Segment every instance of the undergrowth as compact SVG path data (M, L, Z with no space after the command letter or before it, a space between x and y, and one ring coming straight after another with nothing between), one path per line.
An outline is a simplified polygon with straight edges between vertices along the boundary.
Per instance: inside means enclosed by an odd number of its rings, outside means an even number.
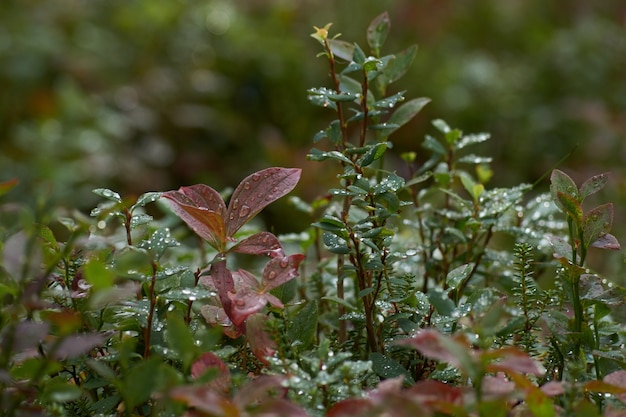
M621 249L611 231L614 207L609 203L587 208L587 200L607 183L609 174L600 174L578 185L561 170L551 171L549 192L541 193L541 184L489 189L491 158L473 153L474 146L490 139L487 133L468 134L437 118L418 149L398 155L393 152L392 134L417 116L429 99L409 99L391 87L405 73L417 53L416 45L389 56L382 52L391 25L386 13L375 18L366 31L367 49L331 34L331 24L312 33L329 65L329 85L308 90L309 101L328 110L332 120L316 136L308 158L338 172L337 181L325 196L311 202L290 196L294 213L312 218L309 230L280 237L265 230L255 217L265 206L290 193L298 183L301 169L273 167L249 174L232 190L218 191L203 183L128 199L109 189L93 190L103 201L88 215L44 206L19 207L7 200L16 181L1 183L0 229L2 260L0 288L0 408L3 416L43 415L62 416L178 416L415 416L557 415L620 416L626 396L626 360L623 347L626 290L588 269L585 263L589 251Z

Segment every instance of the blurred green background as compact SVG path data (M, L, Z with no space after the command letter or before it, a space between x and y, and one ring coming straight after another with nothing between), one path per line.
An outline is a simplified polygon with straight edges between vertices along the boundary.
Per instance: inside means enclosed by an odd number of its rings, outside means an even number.
M107 187L128 195L204 182L218 189L235 184L251 172L271 165L304 167L303 179L296 192L308 200L323 192L332 177L324 165L305 161L315 131L325 128L332 115L307 103L306 88L329 85L326 62L315 56L321 48L309 35L313 27L332 22L334 32L365 47L365 29L372 18L387 10L393 24L384 53L394 53L416 42L420 49L411 70L395 88L407 90L407 98L426 96L433 100L415 121L399 130L394 139L398 151L417 150L425 133L431 132L430 119L441 118L466 132L490 132L493 139L485 144L482 152L494 158L492 186L511 186L523 181L533 182L571 151L571 156L560 166L578 182L602 171L614 172L606 197L618 203L616 223L623 223L626 200L626 4L625 0L580 1L498 0L354 0L2 0L0 15L0 181L18 177L20 186L10 194L12 199L32 200L45 197L52 204L89 210L99 198L89 192L96 187ZM285 229L298 225L281 219Z

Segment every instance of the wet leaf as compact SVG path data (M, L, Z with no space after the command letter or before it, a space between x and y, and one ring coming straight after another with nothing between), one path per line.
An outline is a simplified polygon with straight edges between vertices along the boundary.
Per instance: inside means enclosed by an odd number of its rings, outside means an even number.
M248 342L253 353L258 359L267 364L267 357L273 355L276 350L276 345L275 343L265 329L265 324L267 317L263 314L258 313L250 316L247 321L246 328L246 334ZM256 383L260 382L257 378ZM247 400L250 401L250 396Z
M394 378L402 375L408 383L414 383L414 380L404 366L397 361L387 356L377 352L372 352L369 359L372 363L372 370L380 377L385 379Z
M225 204L218 192L206 185L199 184L187 187L182 187L177 191L169 191L162 194L162 197L170 200L173 211L179 217L197 234L208 242L212 246L218 250L223 250L226 244L226 227L225 223L226 209Z
M294 314L287 330L287 337L294 343L298 342L298 350L303 351L312 346L316 338L316 334L318 321L318 310L316 301L309 301Z
M586 197L599 191L605 186L608 180L610 173L603 173L592 177L587 180L580 186L579 193L579 197L582 202Z
M414 118L421 110L424 106L430 102L431 100L427 98L417 98L408 101L399 106L388 119L387 123L391 125L398 126L393 129L388 133L391 133L404 125Z
M591 245L593 247L610 250L620 250L621 246L616 237L611 234L606 233L594 241Z
M563 172L557 169L552 171L550 179L551 183L550 186L550 192L554 201L560 209L565 211L565 207L561 203L558 197L558 193L562 193L570 197L570 200L579 201L579 195L577 186L569 176Z
M267 263L263 271L262 282L264 286L264 291L268 291L273 289L298 276L298 270L300 263L306 258L301 254L295 254L287 257L273 258Z
M272 257L284 257L284 251L282 245L276 236L269 232L259 232L243 240L228 251L238 253L256 255L264 255Z
M560 191L557 191L557 198L556 202L573 220L576 225L580 227L582 220L583 212L582 208L580 204L576 198L568 194L564 193Z
M195 380L200 378L209 371L217 371L215 376L208 382L208 386L217 391L223 393L228 393L230 390L230 380L231 382L230 372L227 366L218 356L211 352L205 352L191 365L191 375Z
M167 329L165 334L168 346L177 358L182 361L183 370L187 370L191 365L192 361L196 355L198 348L196 347L194 339L187 325L181 316L174 314L168 314L167 319Z
M108 200L112 201L116 203L122 203L122 200L120 195L116 192L109 189L103 188L99 188L92 190L93 193Z
M235 290L233 277L231 272L226 267L226 261L219 261L212 264L210 268L210 278L214 286L218 293L219 298L223 308L227 315L232 321L232 303L229 294Z
M328 41L331 50L334 56L341 58L347 62L351 61L354 54L354 44L342 40L336 39L329 39Z
M446 283L450 289L454 290L465 280L469 277L473 269L473 264L466 264L458 267L449 272L446 278Z
M154 202L161 198L162 194L161 192L149 192L142 194L137 200L137 201L130 209L131 212L138 207L142 207L148 204L149 203Z
M584 241L583 243L585 247L588 247L602 236L610 232L613 221L613 203L609 203L594 208L585 215L582 221L583 237Z
M380 159L384 155L387 148L387 142L382 142L371 146L369 146L367 150L363 156L359 159L358 164L363 167L369 166L373 161Z

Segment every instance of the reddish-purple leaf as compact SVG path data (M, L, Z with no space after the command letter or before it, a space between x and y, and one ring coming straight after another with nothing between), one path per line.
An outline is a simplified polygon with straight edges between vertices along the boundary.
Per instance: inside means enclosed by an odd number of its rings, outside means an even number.
M211 279L216 290L217 290L220 301L224 310L230 319L234 322L231 311L232 309L232 303L229 295L234 289L234 282L232 274L226 267L226 260L212 263L210 269L211 275Z
M507 357L496 363L492 363L486 367L489 372L503 372L507 373L514 372L521 374L529 374L537 376L542 376L545 372L539 364L539 363L524 354L525 355L512 355Z
M276 258L271 259L266 265L263 272L263 277L262 279L265 291L268 291L277 287L285 283L298 276L298 268L305 256L301 254L295 254L288 257Z
M274 167L259 171L245 178L234 191L229 203L226 215L227 229L227 236L232 237L237 230L261 211L264 207L290 192L297 184L300 178L301 170L296 168L284 168Z
M196 233L202 238L206 240L215 248L221 251L225 248L226 242L226 227L224 221L226 210L225 205L219 194L210 187L201 184L186 187L182 187L177 191L171 191L163 193L163 197L168 199L175 214L179 217Z
M266 255L272 257L284 257L284 251L282 245L276 236L269 232L259 232L243 240L229 250L232 252L255 255Z
M546 395L550 397L561 395L565 393L565 389L562 381L550 381L540 387L541 391Z
M277 375L261 375L241 387L233 397L233 401L243 409L252 406L258 405L272 398L276 398L278 392L278 397L283 397L287 390L283 386L283 382L285 377ZM262 326L262 323L258 323Z
M70 359L87 353L97 347L102 345L106 337L100 333L92 333L88 334L75 334L64 338L53 353L54 358L59 359Z
M620 244L615 236L611 235L613 234L606 233L594 241L591 246L602 249L611 250L620 250L621 248Z
M338 403L333 406L327 413L327 417L351 417L363 415L366 415L368 411L372 409L373 405L372 401L368 399L362 398L349 398Z
M455 340L434 330L427 329L420 332L408 339L398 340L398 344L409 346L419 350L423 355L436 360L447 362L456 367L460 367L466 371L471 368L472 361L469 348Z
M249 317L246 324L246 334L248 342L253 353L256 357L265 363L267 363L267 357L273 355L276 350L276 346L273 340L265 330L265 322L267 318L264 314L257 313Z
M229 370L225 363L216 355L211 352L205 352L191 365L191 374L192 378L197 379L209 370L216 369L218 374L209 382L209 386L216 391L223 393L228 393L230 389L230 385L231 379Z
M258 312L264 308L268 301L266 294L257 292L259 290L252 288L243 288L234 293L229 293L232 307L231 308L230 317L234 324L238 326L244 322L248 317Z
M170 397L175 400L184 403L189 407L202 413L202 415L219 416L237 416L241 415L236 405L232 403L229 399L224 396L219 394L207 386L179 386L174 388L170 392Z
M290 417L310 417L310 415L302 408L291 401L284 399L269 398L260 403L258 407L255 407L255 415L271 417L271 416Z
M558 191L556 201L561 208L572 218L577 226L581 224L583 215L582 207L579 202L576 198L568 194Z
M626 371L616 371L607 375L603 378L603 382L610 384L618 388L619 392L614 391L613 393L617 394L617 397L621 402L626 403Z
M610 173L603 173L592 177L587 180L580 186L579 193L580 197L580 201L582 201L588 196L601 190L606 184L608 180Z

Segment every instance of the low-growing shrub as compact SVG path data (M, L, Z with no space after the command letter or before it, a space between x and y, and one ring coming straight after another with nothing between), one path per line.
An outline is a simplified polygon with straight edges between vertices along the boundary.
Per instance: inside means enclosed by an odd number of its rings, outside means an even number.
M626 359L623 347L626 290L589 270L585 264L589 250L621 248L611 232L614 206L605 203L588 209L585 202L605 185L609 176L603 173L577 185L564 171L552 170L548 193L539 193L542 183L490 189L490 158L472 153L472 146L490 139L488 134L466 134L438 119L417 150L394 156L390 135L413 119L430 100L423 98L405 100L405 92L391 92L391 85L405 73L417 51L415 45L390 56L381 54L390 26L387 14L379 15L366 30L368 51L330 34L330 24L312 33L329 65L330 86L309 89L309 99L335 116L316 136L309 158L337 171L337 183L326 195L310 203L291 196L294 214L312 218L309 230L276 237L253 218L267 205L290 193L298 183L301 169L273 167L249 174L232 190L219 191L201 184L163 192L148 192L133 200L106 188L93 190L103 201L87 216L42 205L33 209L4 202L0 209L0 247L2 254L0 290L0 408L2 415L115 416L352 416L621 415L626 396ZM16 181L0 183L0 194L9 193Z

